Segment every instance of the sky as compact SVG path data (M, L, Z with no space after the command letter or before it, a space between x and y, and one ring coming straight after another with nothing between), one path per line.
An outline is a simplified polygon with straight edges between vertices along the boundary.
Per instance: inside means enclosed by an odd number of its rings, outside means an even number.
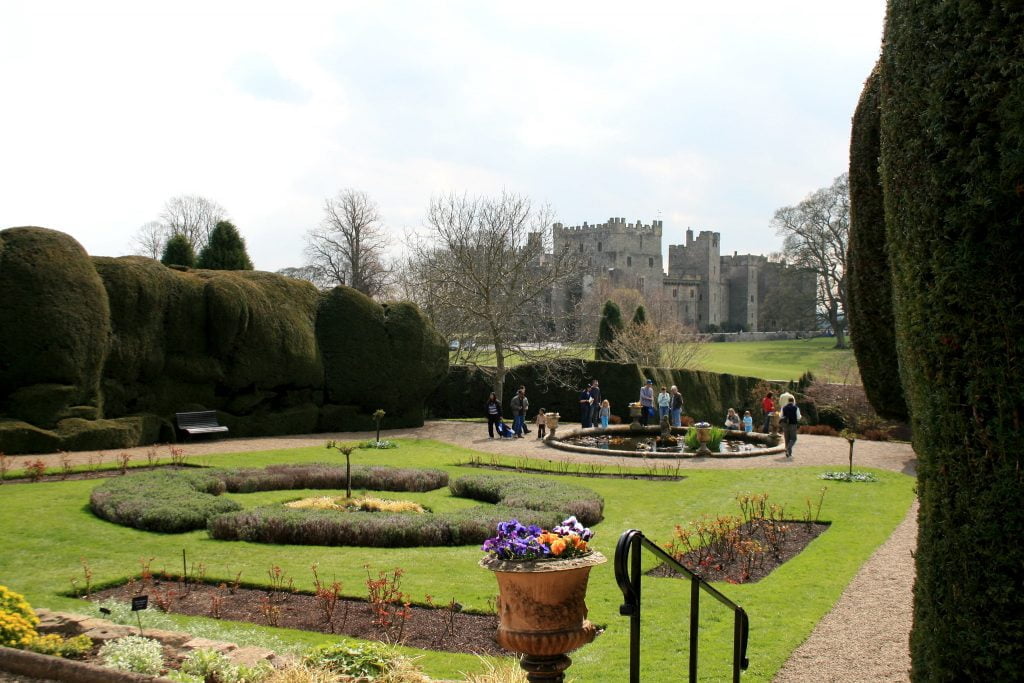
M323 202L345 187L364 191L378 204L393 255L399 255L410 232L422 232L430 197L451 192L481 195L516 192L551 207L562 224L600 223L615 215L645 222L664 220L665 245L682 243L686 228L721 232L722 254L778 252L782 240L769 225L776 209L796 203L847 170L850 122L862 85L879 55L885 0L734 0L728 3L666 2L279 2L163 1L139 2L3 0L0 11L0 228L34 224L71 233L93 256L132 254L132 236L174 196L197 193L222 205L243 234L256 269L271 270L303 264L304 235L323 219Z

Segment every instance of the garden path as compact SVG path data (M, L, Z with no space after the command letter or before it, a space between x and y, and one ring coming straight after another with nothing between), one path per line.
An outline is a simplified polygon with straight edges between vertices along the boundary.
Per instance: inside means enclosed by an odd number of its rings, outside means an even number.
M779 682L816 681L907 681L910 662L908 648L914 568L911 553L916 545L917 509L916 502L902 523L861 569L829 614L821 620L806 641L794 652L775 678ZM568 453L547 447L532 434L523 439L508 440L488 439L484 423L457 421L433 421L421 428L382 430L382 438L431 439L486 452L517 457L621 465L637 464L638 458ZM680 468L743 468L825 466L840 470L848 466L848 443L840 438L801 434L792 459L774 455L739 458L708 458L679 460ZM196 441L183 446L189 458L212 454L322 446L329 439L352 441L373 439L374 432L360 432ZM916 456L908 443L857 441L854 464L916 475ZM22 467L26 461L41 459L51 468L61 467L61 454L10 456L12 469ZM111 462L118 453L128 451L136 461L144 459L148 447L104 451L104 461ZM95 463L101 452L76 452L67 455L71 464ZM160 447L160 456L166 457L166 447Z

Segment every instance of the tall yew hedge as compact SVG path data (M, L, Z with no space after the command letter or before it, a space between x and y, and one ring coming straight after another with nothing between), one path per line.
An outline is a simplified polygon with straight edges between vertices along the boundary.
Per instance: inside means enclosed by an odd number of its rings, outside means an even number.
M1024 651L1024 491L1021 433L1024 404L1024 37L1024 4L1009 1L973 2L890 0L881 65L881 170L895 309L896 342L919 455L918 473L920 506L913 632L911 636L912 675L915 680L1019 680Z
M884 212L884 201L879 170L880 146L880 83L877 65L867 80L854 116L851 135L849 184L851 201L847 281L848 285L847 310L853 348L867 397L877 413L884 417L905 421L909 416L900 378L896 347L890 274Z

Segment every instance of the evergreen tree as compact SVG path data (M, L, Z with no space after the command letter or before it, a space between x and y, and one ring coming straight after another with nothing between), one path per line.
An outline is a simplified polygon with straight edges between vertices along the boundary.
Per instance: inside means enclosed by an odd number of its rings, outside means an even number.
M189 267L194 267L195 263L195 255L191 244L187 237L181 233L176 233L168 239L160 260L164 264L169 266L173 265Z
M632 325L637 326L644 326L647 322L646 311L643 305L639 305L636 309L632 321Z
M620 307L611 300L607 300L602 309L598 335L595 351L595 360L613 360L609 349L617 334L624 329Z
M219 221L211 233L208 244L200 252L197 264L198 268L225 270L252 270L253 266L247 254L244 240L234 225L228 221Z

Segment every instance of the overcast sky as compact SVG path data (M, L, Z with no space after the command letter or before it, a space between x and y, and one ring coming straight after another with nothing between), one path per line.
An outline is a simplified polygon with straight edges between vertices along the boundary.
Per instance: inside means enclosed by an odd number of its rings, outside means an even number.
M550 204L563 224L663 218L667 243L680 243L687 227L721 232L723 252L769 253L782 245L768 224L775 209L796 203L846 170L850 121L860 90L879 52L885 0L734 0L728 3L473 2L52 2L0 2L0 227L39 225L71 233L93 255L125 255L139 226L157 217L166 199L179 194L200 194L223 205L246 239L255 267L270 270L302 264L303 235L323 218L323 200L345 186L361 189L377 201L397 251L406 231L420 227L431 195L450 191L489 194L510 190Z

